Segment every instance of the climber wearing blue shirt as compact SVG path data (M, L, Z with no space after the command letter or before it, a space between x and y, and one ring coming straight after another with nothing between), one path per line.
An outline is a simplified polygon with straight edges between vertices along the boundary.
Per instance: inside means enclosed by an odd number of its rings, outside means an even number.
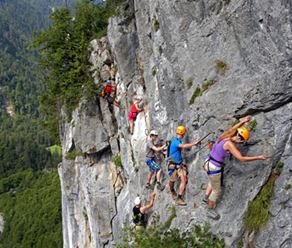
M168 156L169 161L168 164L168 173L170 177L169 180L169 185L170 189L173 199L177 199L177 204L184 206L188 204L184 201L183 196L186 187L187 179L187 173L188 175L187 167L184 163L183 165L181 150L184 149L190 148L195 145L197 145L201 142L195 141L191 143L182 144L182 139L184 136L186 132L186 128L183 126L178 126L176 130L177 137L172 140L169 147ZM175 183L180 176L181 182L179 187L178 198L176 192L174 188Z

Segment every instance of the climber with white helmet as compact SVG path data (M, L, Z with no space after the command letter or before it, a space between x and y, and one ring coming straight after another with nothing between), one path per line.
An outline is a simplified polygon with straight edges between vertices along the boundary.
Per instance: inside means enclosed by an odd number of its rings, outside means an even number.
M177 199L177 204L183 206L187 205L183 198L187 182L187 176L188 174L187 165L183 164L182 155L182 149L187 149L199 144L200 144L200 141L194 141L191 143L182 143L182 140L186 132L186 128L183 126L178 126L176 130L177 135L170 143L168 150L168 175L170 176L169 181L169 185L170 189L173 199ZM178 196L174 188L175 183L179 177L181 180L178 192Z
M137 117L139 112L143 111L143 104L142 100L143 100L142 96L136 95L138 96L134 97L134 100L131 106L130 113L129 111L128 117L130 124L130 133L133 134L134 126L134 121L135 121Z
M157 141L158 136L158 132L156 130L152 130L149 134L148 139L147 137L146 152L146 163L148 166L150 171L149 172L147 177L147 181L146 188L149 189L151 188L151 180L154 174L156 174L157 183L157 187L161 192L164 188L164 187L161 183L161 176L162 170L159 157L155 155L168 147L166 145L158 147L155 145Z
M140 229L146 226L146 212L152 208L153 207L156 194L153 191L150 195L150 200L149 204L145 205L146 206L141 206L141 201L140 197L136 197L134 201L133 214L133 222L136 230Z
M215 210L216 204L221 192L221 185L222 169L224 165L224 159L231 155L237 159L243 162L258 160L263 160L267 159L265 155L253 156L243 156L237 148L236 144L248 141L249 137L249 130L245 127L243 125L249 122L251 118L249 115L240 119L240 122L235 125L231 128L221 134L219 138L213 146L211 151L204 165L204 169L205 169L208 175L209 179L209 183L205 193L205 198L203 199L203 203L208 204L208 209L207 216L213 219L217 220L221 217Z

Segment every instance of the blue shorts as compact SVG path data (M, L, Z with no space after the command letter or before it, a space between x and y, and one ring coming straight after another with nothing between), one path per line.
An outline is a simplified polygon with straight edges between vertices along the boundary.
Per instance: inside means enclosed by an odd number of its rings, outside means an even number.
M146 162L147 166L148 165L150 172L154 172L152 173L158 172L161 168L161 166L153 161L152 159L147 159Z

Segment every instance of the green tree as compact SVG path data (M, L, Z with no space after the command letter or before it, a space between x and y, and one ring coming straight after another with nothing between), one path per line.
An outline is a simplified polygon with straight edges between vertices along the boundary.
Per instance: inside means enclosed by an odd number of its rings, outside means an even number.
M59 117L55 115L60 112L60 106L65 106L68 117L70 118L72 111L78 104L82 96L94 97L95 86L90 71L89 57L90 53L89 46L90 41L95 38L99 38L106 34L107 25L109 16L114 13L111 5L104 6L96 4L88 0L82 0L76 4L76 8L73 14L66 8L61 8L52 13L51 17L52 25L46 30L40 33L34 41L34 45L40 49L41 57L41 65L47 72L44 82L46 89L46 93L42 97L42 101L43 109L52 121L51 124L56 124Z
M30 170L19 172L0 180L0 187L1 191L0 198L0 210L4 215L5 224L3 234L1 235L0 246L7 248L30 248L35 247L39 248L48 247L62 247L62 232L61 209L61 196L59 178L56 171L50 172L42 172L34 173Z

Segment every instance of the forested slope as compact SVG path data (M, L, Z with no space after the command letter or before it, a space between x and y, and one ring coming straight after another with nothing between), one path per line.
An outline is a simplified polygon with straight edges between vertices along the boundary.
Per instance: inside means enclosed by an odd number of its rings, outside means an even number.
M59 180L55 169L60 159L60 154L50 152L47 148L59 142L55 136L46 131L45 126L46 120L40 113L39 97L45 89L41 84L42 76L37 65L38 61L37 52L32 49L31 42L34 33L39 31L49 25L49 16L53 7L62 6L64 1L60 0L49 1L45 0L0 0L0 7L0 211L4 216L4 229L0 241L0 247L62 247L60 200L60 189Z

